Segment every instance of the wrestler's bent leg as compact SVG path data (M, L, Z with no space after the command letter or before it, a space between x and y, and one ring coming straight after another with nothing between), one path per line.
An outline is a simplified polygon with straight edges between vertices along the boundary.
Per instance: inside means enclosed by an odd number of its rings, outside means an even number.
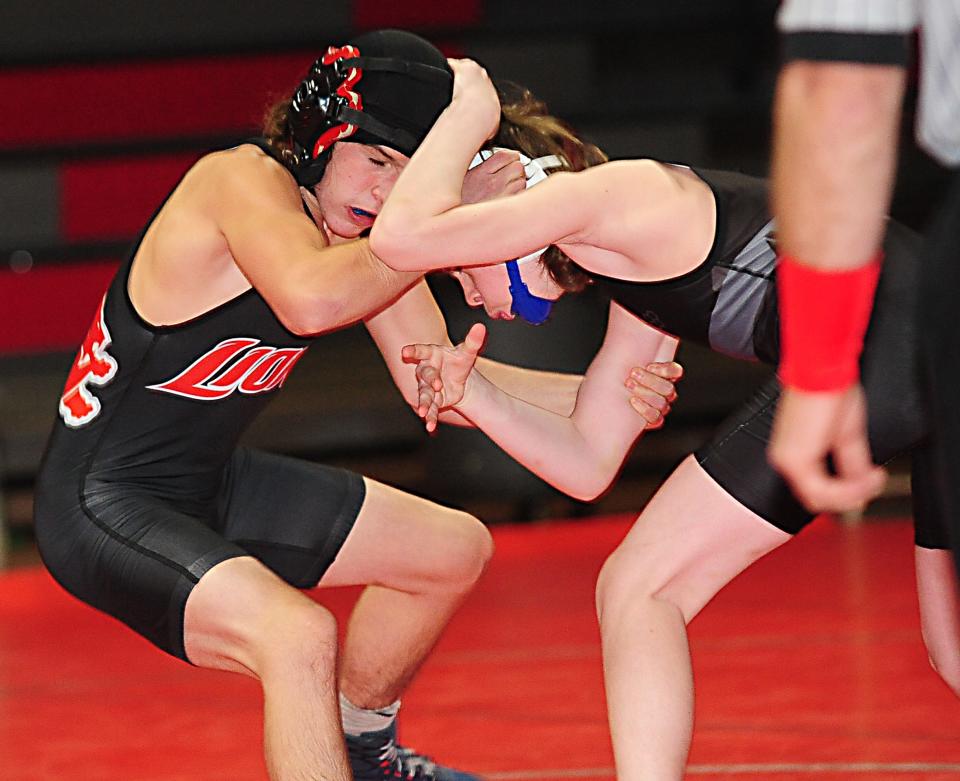
M682 779L692 736L693 714L693 679L685 626L723 586L750 564L790 539L791 535L771 525L728 495L691 456L684 461L654 496L620 546L605 563L597 585L597 605L601 628L608 709L618 778L622 781Z
M238 557L220 563L201 578L187 600L184 622L184 641L188 659L198 666L246 673L260 680L264 694L264 743L268 771L273 781L303 781L315 779L347 781L351 778L340 725L336 680L337 635L335 619L329 612L250 557Z
M494 550L491 536L483 524L465 512L449 509L366 478L366 495L355 525L337 557L320 581L320 586L368 584L351 616L341 662L341 690L352 703L365 708L378 708L396 700L439 637L448 620L481 575Z

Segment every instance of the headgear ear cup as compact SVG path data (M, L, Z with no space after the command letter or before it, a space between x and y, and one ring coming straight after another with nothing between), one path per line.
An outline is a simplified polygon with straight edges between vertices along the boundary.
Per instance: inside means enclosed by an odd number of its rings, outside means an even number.
M288 124L294 143L294 172L301 185L312 186L322 179L330 147L337 141L344 140L389 146L406 155L412 155L452 96L452 73L442 53L427 41L411 33L395 30L381 30L359 36L351 43L341 47L332 46L315 63L294 94L288 116Z
M519 267L520 264L538 260L546 249L544 247L515 260L506 261L505 265L508 273L512 312L531 324L540 325L549 318L554 301L539 297L531 293L522 279ZM531 159L518 152L525 171L526 188L534 186L547 178L546 169L563 167L563 161L555 155ZM469 165L471 169L481 163L499 148L492 150L480 150Z

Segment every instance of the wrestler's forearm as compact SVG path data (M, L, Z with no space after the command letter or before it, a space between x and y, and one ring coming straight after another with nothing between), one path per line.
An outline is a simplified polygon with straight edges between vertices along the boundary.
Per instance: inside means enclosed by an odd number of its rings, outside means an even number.
M510 456L559 490L575 498L588 501L597 497L615 477L631 443L616 443L607 441L623 437L605 437L608 432L602 424L584 432L573 417L552 412L509 395L475 372L468 383L468 390L457 409L486 434Z
M583 379L582 375L530 369L507 364L481 357L477 361L477 370L492 383L509 395L551 412L566 416L572 414Z
M483 376L507 395L531 405L555 414L567 417L571 415L576 405L577 395L583 379L583 375L577 375L543 371L518 367L479 357L476 366ZM438 419L440 423L462 427L476 428L475 424L465 417L457 409L449 409L441 412Z
M874 256L880 246L894 178L902 96L906 77L901 67L844 63L797 61L785 66L779 79L775 108L775 138L772 170L774 214L777 220L778 246L782 252L814 267L839 270L862 266Z
M427 137L399 178L379 215L373 232L378 234L405 230L409 221L420 222L460 205L464 175L473 156L484 141L486 134L477 130L482 125L469 105L460 100L447 107L437 120Z

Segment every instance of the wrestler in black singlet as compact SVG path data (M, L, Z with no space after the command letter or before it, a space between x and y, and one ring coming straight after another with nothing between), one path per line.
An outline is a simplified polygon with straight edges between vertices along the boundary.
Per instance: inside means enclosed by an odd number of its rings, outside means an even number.
M56 579L72 594L124 622L169 653L184 659L183 618L187 597L201 576L220 561L252 554L291 585L312 588L339 552L365 497L362 477L346 471L236 447L241 433L274 396L311 341L287 331L255 288L179 326L151 326L137 314L128 295L127 279L139 242L112 282L71 371L36 485L35 525L42 558Z
M598 288L626 309L659 329L733 357L776 365L780 357L773 226L769 212L767 182L742 174L697 169L693 171L712 188L716 204L716 232L713 246L702 264L682 276L658 282L632 282L591 274ZM917 544L929 548L949 548L943 521L928 498L930 475L926 442L928 421L919 386L918 342L913 313L917 304L919 235L890 220L884 242L885 258L861 363L861 378L868 401L868 429L874 460L882 464L906 450L913 450L913 494ZM785 532L796 533L812 519L765 457L781 386L775 377L763 385L755 396L723 423L710 441L695 454L705 471L742 504Z

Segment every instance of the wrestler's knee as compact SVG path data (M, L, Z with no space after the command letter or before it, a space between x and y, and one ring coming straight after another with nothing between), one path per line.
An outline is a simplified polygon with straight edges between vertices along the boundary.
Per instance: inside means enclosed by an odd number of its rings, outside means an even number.
M433 577L449 586L468 588L472 587L483 573L494 552L494 545L492 537L486 526L475 517L465 512L454 511L454 516L446 528L441 547L443 554L435 558Z
M327 609L304 597L304 602L295 606L289 606L271 616L266 631L260 631L250 642L261 676L277 669L288 670L292 668L298 668L322 675L334 675L336 668L338 649L337 625L335 617Z
M290 604L268 608L260 619L235 622L227 632L220 630L192 635L192 641L187 644L189 658L196 665L217 669L232 669L250 674L261 679L280 669L302 668L321 673L335 671L338 644L336 619L328 610L304 597L301 604ZM218 628L223 625L216 621Z
M647 549L621 546L608 557L601 569L596 586L596 606L598 618L602 626L605 618L628 605L639 607L642 601L657 599L660 591L660 583L654 574L658 569Z
M184 642L188 659L197 666L241 672L261 678L279 666L335 670L337 649L337 626L335 617L326 609L284 582L257 563L247 559L235 559L220 565L202 578L187 601L184 625Z

